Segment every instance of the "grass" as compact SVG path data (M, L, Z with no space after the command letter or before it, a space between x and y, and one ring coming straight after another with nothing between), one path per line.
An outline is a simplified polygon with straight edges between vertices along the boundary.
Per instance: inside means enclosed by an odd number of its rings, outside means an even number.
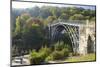
M96 56L95 53L91 53L93 54L89 54L82 56L78 56L70 57L64 60L67 62L75 62L88 61L95 61L96 60Z

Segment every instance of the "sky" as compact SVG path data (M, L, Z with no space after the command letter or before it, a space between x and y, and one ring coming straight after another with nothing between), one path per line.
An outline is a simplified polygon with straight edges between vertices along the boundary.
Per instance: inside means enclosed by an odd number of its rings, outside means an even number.
M95 7L93 6L86 6L74 5L70 5L58 4L51 4L43 3L39 3L27 2L23 2L13 1L12 4L12 8L25 8L23 9L28 8L30 8L36 6L41 7L45 5L46 6L51 6L64 7L82 7L86 9L96 10L95 9Z

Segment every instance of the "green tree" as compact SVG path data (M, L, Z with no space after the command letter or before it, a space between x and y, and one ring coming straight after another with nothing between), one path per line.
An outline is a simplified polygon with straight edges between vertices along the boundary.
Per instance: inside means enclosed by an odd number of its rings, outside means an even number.
M16 19L16 27L15 32L16 34L21 33L21 23L19 15Z
M54 16L50 16L47 18L47 22L50 23L51 23L55 20L56 20L58 19Z
M42 24L42 23L39 19L35 18L32 18L28 19L26 24L25 25L24 29L23 30L23 37L24 45L28 45L25 47L27 48L34 49L32 48L37 49L42 46L44 41L43 42L44 38L44 30Z
M25 13L21 14L20 18L21 16L21 20L25 21L29 19L31 17L29 13Z
M36 17L39 16L40 12L40 8L37 6L31 8L30 7L28 11L32 17ZM26 9L26 11L27 11L27 10Z
M59 18L64 20L68 20L68 15L66 13L62 13L62 14Z
M84 16L81 14L74 14L72 17L71 15L69 19L72 20L84 20Z
M42 6L44 7L41 7L39 15L41 18L45 19L49 16L52 16L52 14L49 9L50 8L46 6Z

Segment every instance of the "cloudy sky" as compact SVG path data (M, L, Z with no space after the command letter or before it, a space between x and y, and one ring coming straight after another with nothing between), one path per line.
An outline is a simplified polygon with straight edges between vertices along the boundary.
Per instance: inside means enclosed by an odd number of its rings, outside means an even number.
M71 5L59 4L51 4L43 3L39 3L27 2L23 2L13 1L12 4L12 8L28 8L36 6L40 7L45 6L52 6L65 7L82 7L86 9L88 9L95 10L95 6L85 6L75 5Z

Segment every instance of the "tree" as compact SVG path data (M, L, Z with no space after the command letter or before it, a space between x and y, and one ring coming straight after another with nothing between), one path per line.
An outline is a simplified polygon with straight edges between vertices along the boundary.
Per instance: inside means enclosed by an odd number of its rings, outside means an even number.
M16 27L15 32L16 34L21 33L21 23L19 15L16 19Z
M42 23L39 19L35 18L31 18L29 19L28 19L26 24L25 25L24 30L23 28L24 33L23 31L23 37L24 45L28 45L25 47L27 48L34 49L32 48L37 49L41 46L42 46L43 42L44 38L43 40L44 36L43 38L44 34Z
M23 32L23 27L25 26L26 22L31 16L27 13L23 13L23 15L22 13L20 17L19 15L16 19L16 24L15 33L18 34Z
M62 14L59 18L64 20L68 20L68 15L66 13L62 13Z
M50 44L50 40L48 39L51 39L47 37L49 36L48 29L49 29L48 24L54 22L56 20L62 19L63 20L81 20L90 19L95 20L95 10L90 10L77 7L61 7L49 6L45 6L41 7L35 6L35 7L24 9L13 9L12 12L12 24L13 28L12 31L13 37L12 35L13 45L15 45L16 48L17 46L18 51L23 50L27 50L27 51L35 48L36 49L37 49L43 45L47 45ZM65 43L66 43L70 44L70 40L69 43L68 42L69 39L67 35L63 34L61 34L61 36L64 35L64 39L62 36L61 38L64 42ZM21 48L22 47L24 48Z
M46 19L48 23L52 23L53 21L57 19L55 16L50 16Z
M84 16L81 14L75 14L68 19L72 20L84 20Z
M35 17L39 16L40 12L40 8L37 6L30 8L25 11L28 11L32 17Z
M48 7L44 6L42 7L41 8L39 14L40 17L44 19L46 19L48 16L52 16L52 14L49 9Z
M21 14L20 18L22 18L20 19L24 21L24 22L30 18L31 17L29 13L24 13L22 14Z
M61 9L58 7L50 7L49 10L50 11L52 15L50 16L55 16L57 19L61 14Z

